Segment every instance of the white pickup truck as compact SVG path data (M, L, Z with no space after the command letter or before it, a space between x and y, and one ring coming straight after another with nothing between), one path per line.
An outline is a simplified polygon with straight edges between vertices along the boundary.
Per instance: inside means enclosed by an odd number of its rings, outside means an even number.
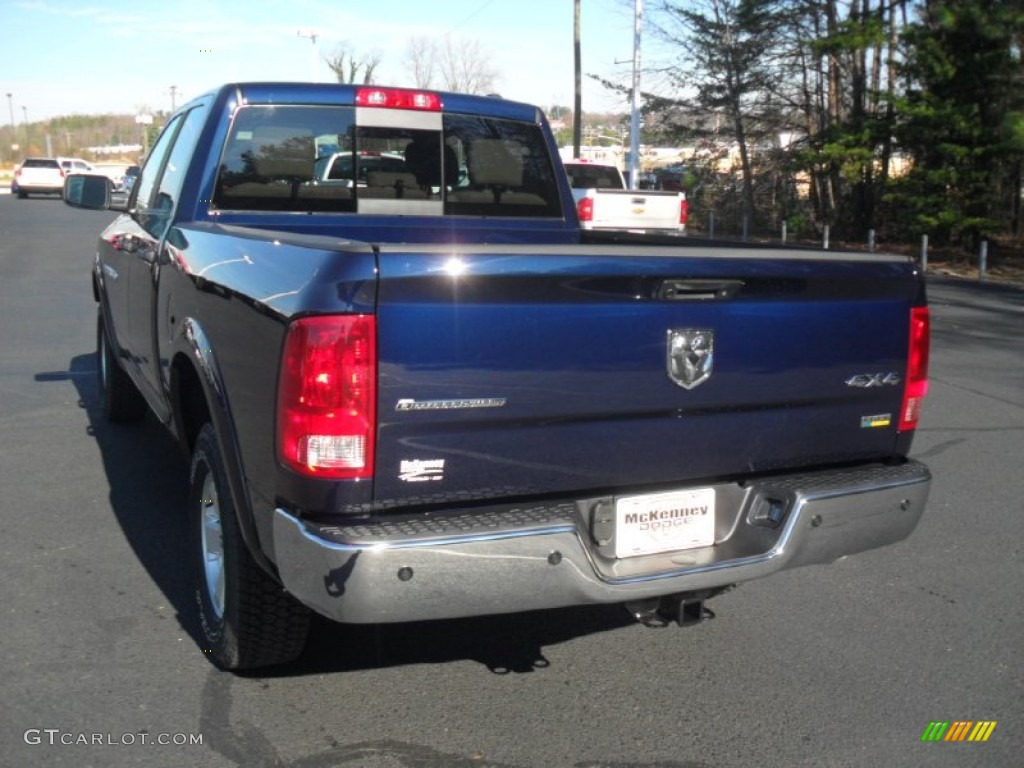
M571 160L563 162L570 179L581 228L586 229L684 232L688 214L688 205L684 192L677 192L627 189L622 175L617 167L583 160Z

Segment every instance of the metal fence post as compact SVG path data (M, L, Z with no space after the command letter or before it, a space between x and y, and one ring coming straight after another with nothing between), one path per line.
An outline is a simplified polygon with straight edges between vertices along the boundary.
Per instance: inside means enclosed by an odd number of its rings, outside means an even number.
M980 245L979 262L979 281L984 282L986 278L987 268L988 246L988 240L982 240Z
M745 243L748 239L749 229L748 218L745 214L742 219L742 239Z
M875 241L876 233L874 229L869 229L868 234L868 248L869 252L875 252Z
M781 226L781 241L784 245L787 241L787 222L783 219Z
M709 212L709 237L714 239L715 233L715 213L713 210Z
M922 272L926 272L928 268L928 245L929 237L926 233L921 236L920 262L921 261Z
M830 225L824 225L824 230L823 249L827 250L829 249L830 233Z

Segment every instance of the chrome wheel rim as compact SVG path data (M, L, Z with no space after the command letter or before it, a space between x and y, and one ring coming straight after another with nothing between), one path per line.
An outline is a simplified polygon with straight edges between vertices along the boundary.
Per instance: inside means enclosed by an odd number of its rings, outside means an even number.
M204 481L200 501L200 517L202 552L204 573L207 592L211 607L218 619L223 618L225 597L225 581L223 540L220 505L218 496L212 473L208 473Z

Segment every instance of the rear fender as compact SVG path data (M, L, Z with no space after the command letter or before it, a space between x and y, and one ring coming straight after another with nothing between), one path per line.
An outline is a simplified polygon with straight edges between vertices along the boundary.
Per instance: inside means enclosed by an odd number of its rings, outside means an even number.
M263 552L249 497L234 421L215 352L207 335L196 318L184 318L180 325L180 333L176 344L178 356L185 355L199 382L209 417L216 431L242 537L254 560L265 570L276 577L276 568ZM172 379L172 397L175 427L180 440L191 454L193 438L201 424L191 428L187 423L179 377Z

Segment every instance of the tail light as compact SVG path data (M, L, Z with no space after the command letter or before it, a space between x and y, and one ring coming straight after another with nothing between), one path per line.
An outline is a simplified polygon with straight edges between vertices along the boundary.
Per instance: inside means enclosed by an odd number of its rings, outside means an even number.
M278 455L285 465L304 475L332 479L364 479L373 475L376 422L376 378L377 374L376 321L373 315L333 315L299 319L290 325L285 338L278 394L277 421Z
M679 223L681 226L685 226L687 222L688 218L688 201L684 198L680 202L679 219Z
M441 111L442 107L440 96L435 92L393 88L364 87L357 90L355 96L356 105L362 107L369 107L431 111Z
M580 222L592 222L594 213L594 200L589 197L582 197L577 204L577 214Z
M928 389L928 372L930 349L930 315L927 307L915 307L911 309L910 322L907 373L899 424L900 432L916 429L925 396Z

